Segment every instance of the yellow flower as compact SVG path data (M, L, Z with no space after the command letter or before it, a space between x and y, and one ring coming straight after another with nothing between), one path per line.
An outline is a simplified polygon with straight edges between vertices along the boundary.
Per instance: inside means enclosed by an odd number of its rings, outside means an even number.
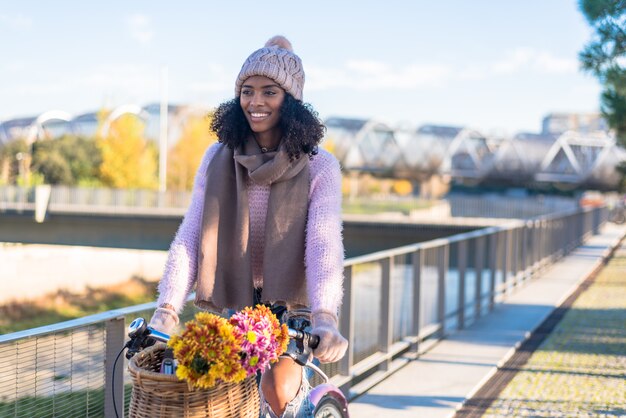
M179 336L173 336L167 344L174 350L174 357L179 361L176 376L187 381L193 386L200 388L209 388L215 385L219 380L233 382L240 381L245 378L245 373L240 362L239 354L241 343L241 339L235 331L234 327L225 319L216 315L205 312L201 312L196 315L195 319L186 323L184 332Z

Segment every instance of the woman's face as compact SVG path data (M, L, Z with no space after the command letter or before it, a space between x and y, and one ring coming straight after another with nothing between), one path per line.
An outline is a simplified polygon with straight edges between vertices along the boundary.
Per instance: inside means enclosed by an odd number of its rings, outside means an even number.
M249 78L243 83L240 95L240 104L253 133L263 134L263 133L279 135L278 125L280 120L280 109L285 97L285 92L276 82L269 78L257 75Z

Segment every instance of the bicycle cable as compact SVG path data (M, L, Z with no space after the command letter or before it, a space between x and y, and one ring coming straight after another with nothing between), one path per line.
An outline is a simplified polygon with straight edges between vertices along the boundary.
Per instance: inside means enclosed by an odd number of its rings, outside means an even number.
M111 387L112 393L113 407L115 414L116 418L119 418L116 402L115 395L115 375L116 365L123 351L129 347L129 340L124 346L118 354L114 362L113 366Z

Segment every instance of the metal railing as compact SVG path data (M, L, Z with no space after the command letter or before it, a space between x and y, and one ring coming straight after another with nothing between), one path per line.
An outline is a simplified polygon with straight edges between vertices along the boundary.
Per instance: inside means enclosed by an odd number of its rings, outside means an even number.
M83 188L79 187L42 185L28 188L13 186L0 186L0 210L15 210L19 211L34 210L38 206L46 210L61 212L116 213L143 213L173 211L182 215L191 202L191 192L185 191L168 191L162 192L154 190L142 189Z
M356 396L426 350L450 332L464 328L489 311L520 284L582 243L607 221L606 208L579 210L522 221L513 221L505 226L488 228L447 238L388 250L345 260L345 294L340 317L340 329L350 342L348 353L339 363L324 366L325 370L350 398ZM0 336L0 416L33 417L113 416L113 390L119 412L128 401L130 387L124 362L118 362L113 382L113 363L123 345L128 320L138 316L149 317L156 306L153 302L48 326ZM193 316L194 310L189 303L181 319Z
M37 208L42 211L61 212L121 214L136 213L176 213L182 215L191 201L191 191L170 191L160 192L155 190L98 188L41 185L33 187L0 186L0 211L4 210L31 211ZM482 195L478 196L457 194L449 196L439 201L393 195L376 195L354 199L344 199L344 213L371 213L391 211L420 216L429 212L437 218L462 217L493 218L513 218L524 219L575 209L578 205L575 199L553 196L516 196Z

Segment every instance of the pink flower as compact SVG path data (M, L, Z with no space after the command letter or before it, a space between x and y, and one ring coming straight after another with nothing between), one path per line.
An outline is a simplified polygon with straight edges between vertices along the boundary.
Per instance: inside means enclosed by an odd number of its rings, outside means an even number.
M254 308L248 307L234 314L230 319L230 323L234 326L236 331L241 337L242 342L241 347L242 366L249 376L266 369L270 363L277 361L279 356L285 351L288 341L287 326L280 324L276 317L269 308L263 305L258 305Z

